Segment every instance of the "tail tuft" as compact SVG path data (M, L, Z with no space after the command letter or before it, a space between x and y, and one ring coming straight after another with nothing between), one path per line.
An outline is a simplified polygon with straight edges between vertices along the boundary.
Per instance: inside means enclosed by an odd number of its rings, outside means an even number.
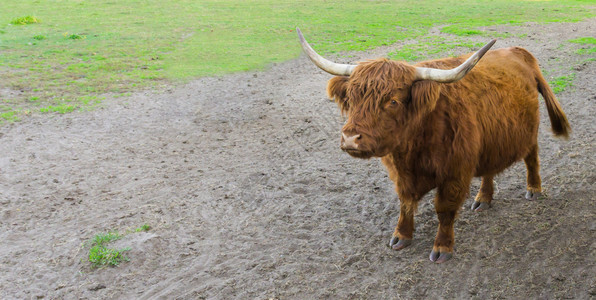
M568 139L571 128L566 116L561 107L559 102L552 91L552 90L540 72L537 77L538 87L539 92L541 93L545 101L551 124L552 130L555 136L564 138Z

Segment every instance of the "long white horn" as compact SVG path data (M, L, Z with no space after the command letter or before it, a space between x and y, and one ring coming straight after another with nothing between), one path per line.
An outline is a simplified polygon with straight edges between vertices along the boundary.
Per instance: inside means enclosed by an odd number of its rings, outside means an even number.
M297 33L298 33L301 45L305 53L307 54L311 61L321 69L329 73L334 75L345 76L350 76L356 66L357 65L344 64L340 64L332 62L324 58L315 52L306 41L299 28L296 28Z
M420 67L416 67L416 80L431 80L444 83L448 83L457 81L464 77L476 64L487 51L493 46L496 41L496 38L483 47L478 51L468 58L466 61L456 68L448 70Z

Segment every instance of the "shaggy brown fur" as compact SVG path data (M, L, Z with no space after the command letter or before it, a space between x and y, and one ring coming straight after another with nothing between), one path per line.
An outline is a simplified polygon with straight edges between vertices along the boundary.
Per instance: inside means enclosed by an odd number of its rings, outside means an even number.
M555 136L568 137L570 127L561 107L541 73L536 59L525 49L513 47L489 51L472 71L459 81L447 84L428 81L414 81L414 67L404 63L384 59L370 60L359 64L350 77L333 77L328 84L327 91L330 98L334 99L348 119L342 130L348 137L359 133L358 150L346 150L350 155L361 158L380 157L396 187L401 203L401 211L391 244L398 240L408 241L413 238L414 212L421 197L432 189L437 188L435 204L439 225L431 257L433 261L442 262L450 258L454 244L453 223L469 189L473 176L482 176L482 185L475 204L485 203L484 208L492 201L493 177L517 161L524 159L527 167L527 190L532 193L539 193L541 189L539 169L537 137L539 121L538 93L543 94ZM444 69L454 68L466 60L467 56L423 62L416 66Z

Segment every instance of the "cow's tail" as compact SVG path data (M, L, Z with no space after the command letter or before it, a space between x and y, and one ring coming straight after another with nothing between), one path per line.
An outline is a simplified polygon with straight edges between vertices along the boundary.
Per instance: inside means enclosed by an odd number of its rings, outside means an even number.
M539 92L541 93L545 101L551 124L551 127L555 136L566 138L568 138L571 129L566 116L561 107L559 102L555 96L552 90L542 75L538 70L536 78Z

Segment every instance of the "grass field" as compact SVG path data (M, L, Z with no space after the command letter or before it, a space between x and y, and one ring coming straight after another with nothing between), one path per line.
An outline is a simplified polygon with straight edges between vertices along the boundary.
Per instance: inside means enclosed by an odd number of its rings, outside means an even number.
M136 1L49 1L3 1L0 17L0 119L13 120L32 112L68 112L98 104L103 93L124 93L165 83L181 81L200 76L215 75L262 68L271 63L284 61L298 56L300 52L294 28L299 25L318 52L326 53L365 49L425 35L434 26L445 24L441 31L459 36L464 46L476 46L465 41L465 36L485 34L478 26L532 22L572 22L595 16L594 1L392 1L209 1ZM430 39L411 45L404 54L393 54L394 59L417 60L428 48L424 45L441 45L441 41Z

